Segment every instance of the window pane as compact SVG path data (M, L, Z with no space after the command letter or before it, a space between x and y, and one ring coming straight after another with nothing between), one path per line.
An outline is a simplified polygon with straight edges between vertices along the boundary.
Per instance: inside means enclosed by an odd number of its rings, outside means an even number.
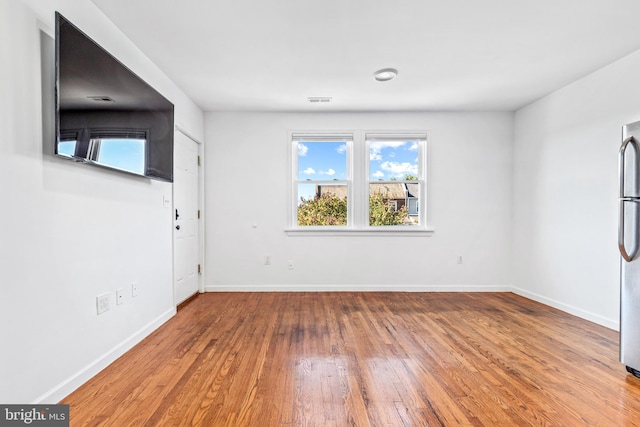
M321 141L313 140L299 140L296 145L297 153L297 225L302 226L347 226L347 196L348 192L347 153L347 143L343 141Z
M370 141L369 150L369 180L374 181L405 180L417 180L419 173L419 142L414 140L391 139Z
M60 155L65 156L72 157L75 155L75 151L76 143L78 141L72 140L74 141L59 141L57 145L57 154Z
M406 184L407 188L408 214L413 223L418 223L419 208L419 204L420 184L407 182Z
M348 188L345 183L339 184L310 183L306 182L298 184L298 189L297 222L299 226L342 226L347 225L347 198Z
M100 139L99 150L95 161L100 164L143 175L145 171L145 139L134 139L130 138L126 139Z
M374 226L415 225L419 224L418 210L417 209L418 204L419 184L414 183L387 181L370 183L369 188L369 225Z
M298 183L297 194L297 205L299 206L303 200L312 200L316 193L316 184L311 182L304 183Z
M297 143L298 153L298 180L343 180L347 179L347 162L346 158L347 144L344 142L303 142Z
M420 221L419 209L420 201L420 178L422 173L421 150L424 141L424 137L386 137L382 135L368 137L369 150L369 226L419 225Z

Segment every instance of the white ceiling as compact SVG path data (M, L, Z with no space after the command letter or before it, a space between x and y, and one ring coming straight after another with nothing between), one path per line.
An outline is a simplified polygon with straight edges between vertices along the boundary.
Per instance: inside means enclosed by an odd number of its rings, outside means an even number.
M205 111L261 110L274 111L314 111L515 110L640 48L640 33L637 28L640 14L640 0L211 0L92 0L114 23ZM399 70L398 78L389 82L377 82L371 77L375 70L392 66ZM310 104L307 97L332 97L332 103Z

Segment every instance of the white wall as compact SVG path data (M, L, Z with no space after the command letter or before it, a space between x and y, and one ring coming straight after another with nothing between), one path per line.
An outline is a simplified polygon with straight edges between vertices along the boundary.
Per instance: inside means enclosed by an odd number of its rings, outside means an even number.
M171 184L123 175L52 157L51 100L52 94L54 10L58 10L176 104L176 121L195 136L202 137L204 115L167 78L87 0L17 0L0 2L0 52L3 56L0 71L0 176L2 199L0 206L0 340L0 403L57 402L174 314L172 275L172 208L163 206L163 198L172 196ZM136 299L126 296L124 305L115 306L115 290L121 287L128 289L132 281L139 282L140 294ZM101 315L96 315L96 296L105 292L111 293L112 310Z
M511 188L513 117L512 113L338 113L334 114L242 113L206 113L205 118L205 133L207 141L206 165L207 257L205 267L207 274L207 290L438 290L510 290L511 216ZM289 132L305 130L413 130L426 130L428 134L428 206L429 224L436 230L431 237L320 236L308 237L286 235L290 165L288 161ZM263 265L266 254L272 255L272 266ZM294 261L294 271L287 268L287 260ZM457 255L463 256L463 265L456 264Z
M270 113L208 113L203 123L202 112L87 0L19 0L0 3L0 94L0 180L2 187L0 253L0 403L56 402L174 314L171 258L172 210L163 206L163 198L171 196L171 185L112 173L52 157L50 119L46 104L51 98L53 12L57 9L176 104L176 123L200 141L206 128L206 261L206 290L511 290L605 325L618 327L618 257L616 251L616 156L621 124L640 119L639 91L632 73L640 64L640 53L629 56L515 113L507 113L362 113L318 114ZM314 237L287 236L288 133L295 130L426 130L428 134L428 216L434 235L427 237L324 236ZM115 307L115 288L128 287L133 280L139 283L140 296ZM99 316L95 313L95 297L105 291L112 295L112 310ZM272 257L272 266L262 265L266 254ZM287 269L287 260L293 260L296 269ZM464 264L456 264L456 256L463 256Z
M617 154L621 138L621 128L625 123L640 120L640 89L637 74L640 64L640 52L636 52L518 111L515 117L514 179L514 284L516 292L612 328L618 328L619 308L617 233Z

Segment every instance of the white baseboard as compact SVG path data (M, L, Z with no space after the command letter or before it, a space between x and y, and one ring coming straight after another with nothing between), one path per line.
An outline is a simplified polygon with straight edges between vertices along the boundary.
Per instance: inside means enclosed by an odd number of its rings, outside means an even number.
M610 319L602 316L564 303L518 288L513 288L512 292L516 294L552 307L600 325L614 330L619 331L619 320Z
M342 291L347 292L372 292L376 291L383 292L511 292L512 288L510 286L474 285L391 285L387 284L381 285L350 285L344 284L340 285L324 284L296 285L223 285L209 285L205 287L205 292L326 292L333 291L338 292Z
M33 402L34 404L57 403L59 402L83 384L101 371L149 335L176 314L176 309L173 308L166 311L109 351L73 375L39 397Z

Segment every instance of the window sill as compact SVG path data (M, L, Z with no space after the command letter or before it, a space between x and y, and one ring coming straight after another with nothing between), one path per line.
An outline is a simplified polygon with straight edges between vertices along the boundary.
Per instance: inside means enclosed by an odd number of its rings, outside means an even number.
M436 230L424 228L412 228L385 227L361 229L356 229L326 226L328 227L288 228L284 230L287 235L292 237L301 236L383 236L428 237L433 235Z

